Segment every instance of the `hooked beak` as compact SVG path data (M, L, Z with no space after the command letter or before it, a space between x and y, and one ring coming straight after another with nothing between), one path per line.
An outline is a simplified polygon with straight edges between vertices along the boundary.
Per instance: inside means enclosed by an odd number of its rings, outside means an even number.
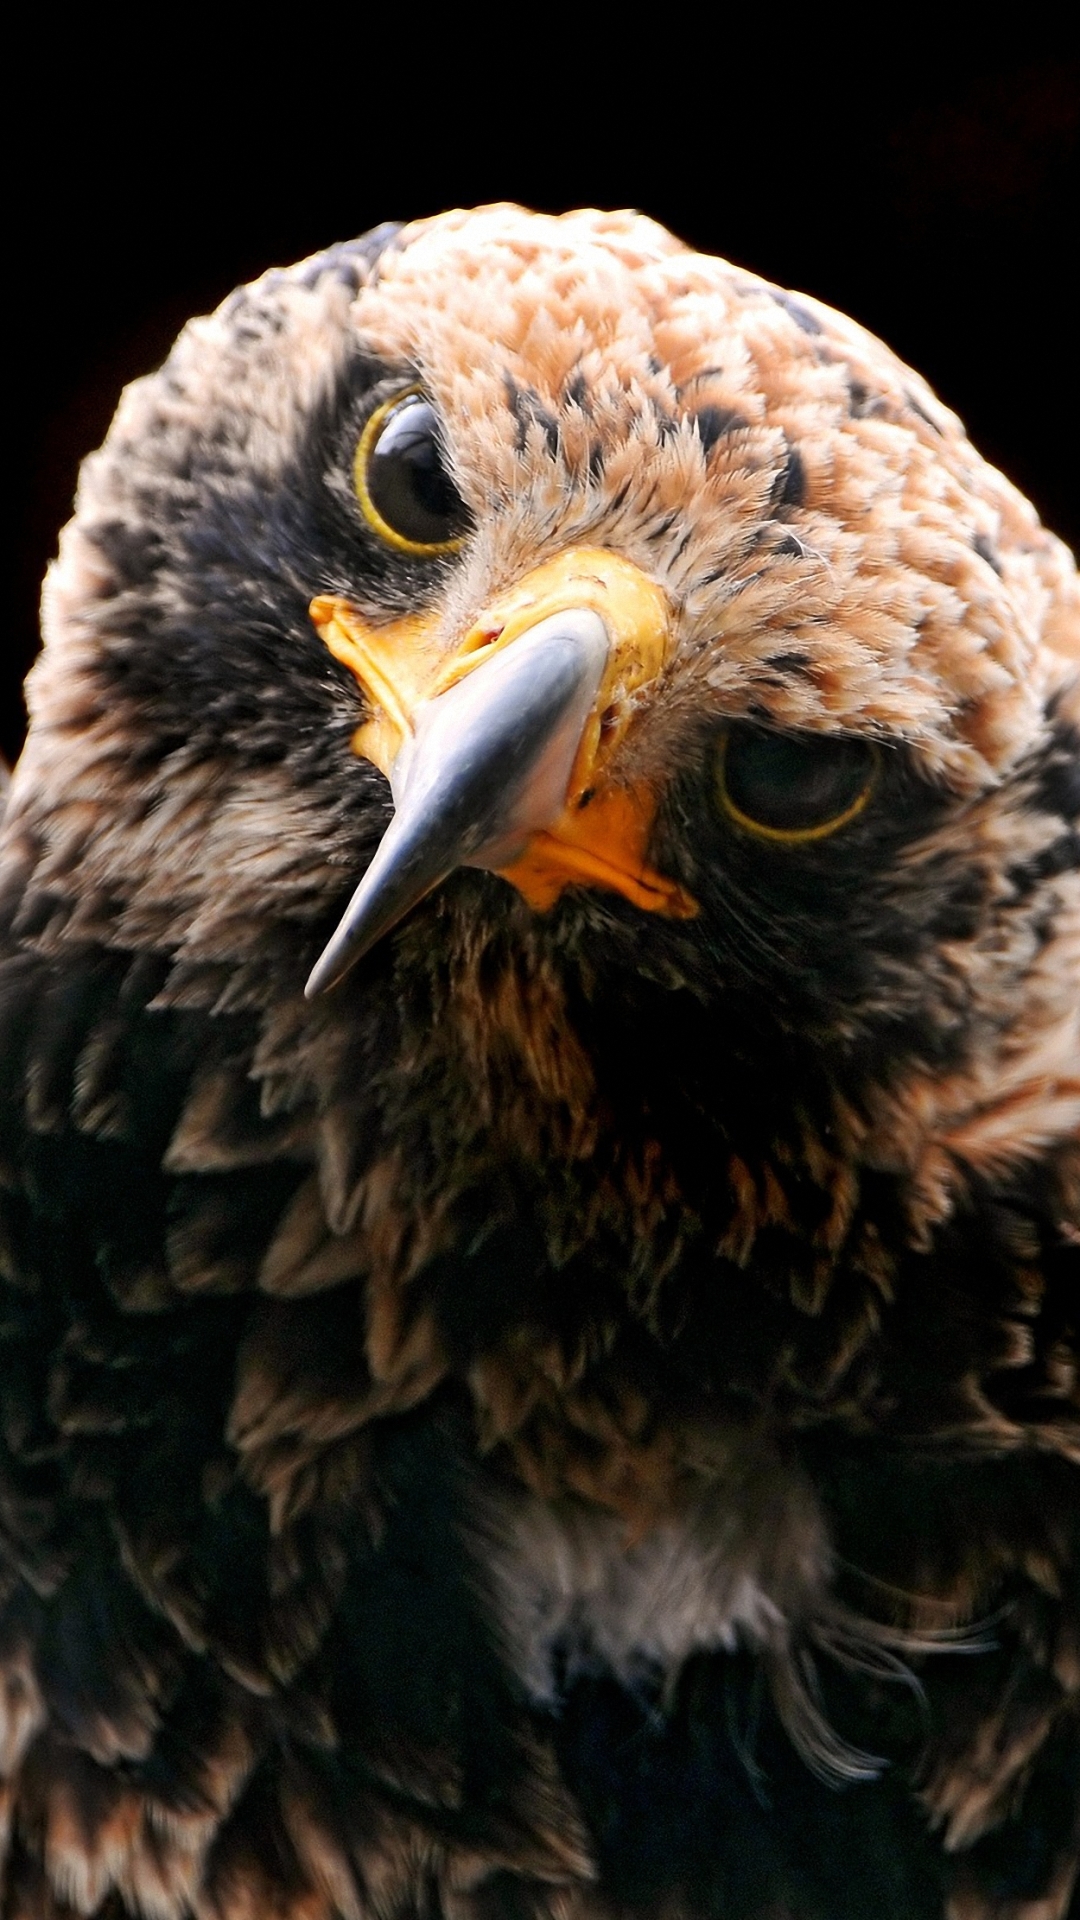
M657 588L627 562L610 553L579 550L539 568L484 615L453 653L441 650L426 623L412 619L372 629L345 600L322 596L311 604L312 619L330 650L356 673L375 711L354 737L354 748L388 774L395 808L393 820L305 987L309 998L335 985L358 959L459 865L488 868L513 881L537 909L549 907L569 881L582 881L620 891L645 910L686 918L698 909L682 888L645 866L644 851L656 800L606 781L607 764L628 727L635 691L659 672L668 641L667 614Z

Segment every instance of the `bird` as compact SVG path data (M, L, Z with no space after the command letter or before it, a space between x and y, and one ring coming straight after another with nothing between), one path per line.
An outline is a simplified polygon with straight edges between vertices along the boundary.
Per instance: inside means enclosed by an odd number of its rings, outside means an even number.
M1075 561L921 377L852 319L684 244L640 213L537 214L501 204L385 226L258 280L187 326L161 369L127 387L103 448L89 458L43 594L43 642L0 841L0 1916L20 1920L1066 1920L1080 1859L1080 602Z

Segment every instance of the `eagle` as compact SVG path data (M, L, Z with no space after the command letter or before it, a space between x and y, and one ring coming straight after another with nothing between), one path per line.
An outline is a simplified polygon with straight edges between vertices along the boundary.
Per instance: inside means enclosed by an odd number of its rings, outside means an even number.
M12 780L0 846L0 1916L11 1920L1065 1920L1080 1857L1080 601L1075 561L917 374L853 321L623 213L539 215L502 205L384 227L240 289L124 394L48 575L27 745Z

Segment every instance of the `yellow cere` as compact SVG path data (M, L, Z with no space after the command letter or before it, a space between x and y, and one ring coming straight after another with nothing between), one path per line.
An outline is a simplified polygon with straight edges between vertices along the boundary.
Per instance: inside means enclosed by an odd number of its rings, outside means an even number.
M445 643L437 614L412 615L378 626L366 620L346 598L323 595L310 602L310 617L330 651L354 673L377 711L354 736L355 750L388 774L421 702L434 699L550 615L573 609L591 609L601 616L613 641L594 711L585 727L567 795L570 803L592 784L627 732L637 691L657 677L667 657L672 629L666 600L660 589L629 561L604 549L574 548L537 568L482 611L463 637Z

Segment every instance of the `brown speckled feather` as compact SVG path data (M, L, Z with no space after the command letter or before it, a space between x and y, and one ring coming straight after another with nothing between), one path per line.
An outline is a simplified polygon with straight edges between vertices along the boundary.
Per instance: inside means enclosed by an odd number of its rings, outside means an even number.
M853 323L619 213L542 217L502 206L380 231L259 282L185 330L162 371L127 390L45 586L45 645L0 843L0 1918L37 1920L1066 1920L1080 1856L1080 601L1074 561L917 376ZM312 624L320 595L407 654L447 656L540 570L578 552L625 562L667 609L664 662L632 695L607 777L617 795L649 797L648 861L695 909L667 918L602 885L567 885L543 911L497 871L460 865L320 999L302 987L391 820L390 790L353 735L373 705ZM435 409L442 476L468 526L446 549L389 541L356 492L355 450L379 406L420 391ZM868 769L857 805L819 835L758 834L725 785L765 742L796 742L799 768Z

